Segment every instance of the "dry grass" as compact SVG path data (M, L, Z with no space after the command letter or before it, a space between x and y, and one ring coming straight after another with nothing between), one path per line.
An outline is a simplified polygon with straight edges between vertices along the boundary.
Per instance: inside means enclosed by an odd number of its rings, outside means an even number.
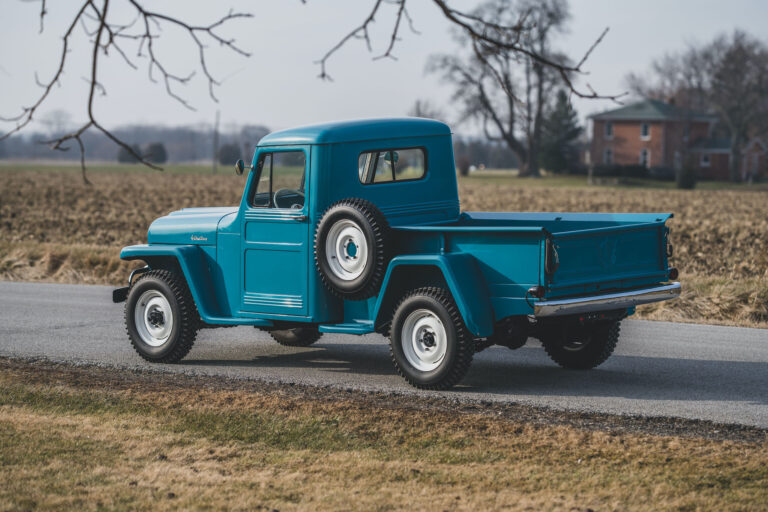
M573 180L562 178L534 182L486 177L464 179L459 186L463 210L674 212L676 217L669 222L675 254L671 262L680 269L685 289L683 300L639 309L639 316L648 318L768 327L768 190L703 190L687 191L626 187L583 187ZM6 168L0 175L0 279L121 284L130 266L118 260L119 247L146 241L146 229L154 218L181 207L231 205L239 203L245 178L230 175L92 172L93 188L82 185L74 172L16 171Z
M0 360L0 510L59 509L357 510L504 510L762 510L768 500L768 447L764 441L733 441L615 432L589 431L573 427L520 422L491 415L382 406L354 397L323 401L279 390L221 389L207 381L165 376L163 388L150 376L14 363Z

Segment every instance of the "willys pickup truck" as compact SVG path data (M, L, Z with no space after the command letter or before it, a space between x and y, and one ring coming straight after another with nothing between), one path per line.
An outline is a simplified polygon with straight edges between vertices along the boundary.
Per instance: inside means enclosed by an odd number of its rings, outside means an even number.
M608 359L618 342L620 321L634 312L637 305L674 298L681 292L676 269L669 267L668 213L487 213L461 212L450 128L438 121L411 118L349 121L289 129L269 134L258 142L250 168L238 160L235 172L248 171L242 199L238 207L186 208L155 220L148 229L148 244L122 248L121 259L145 261L146 266L130 274L128 287L113 290L113 301L125 303L125 321L132 346L146 361L176 363L188 354L200 328L248 325L267 331L280 344L301 347L313 344L325 333L365 334L377 332L389 337L394 368L414 387L446 390L465 377L475 352L494 344L520 349L530 337L538 338L551 359L565 368L589 369Z

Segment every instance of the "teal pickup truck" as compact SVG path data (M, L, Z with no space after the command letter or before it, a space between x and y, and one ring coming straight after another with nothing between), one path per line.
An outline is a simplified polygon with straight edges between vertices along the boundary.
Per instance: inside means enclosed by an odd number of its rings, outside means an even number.
M279 344L308 347L326 333L365 334L377 332L389 337L394 367L410 384L424 389L446 389L458 383L468 371L475 352L493 344L519 349L531 337L538 338L551 358L563 367L585 369L599 365L610 356L619 338L619 322L642 304L678 297L677 270L669 267L668 213L481 213L460 211L450 127L432 120L407 118L349 121L284 130L267 135L257 144L239 207L186 208L155 220L148 230L148 244L124 247L121 259L145 261L146 266L130 274L129 286L114 290L113 301L125 303L125 319L131 343L145 360L164 363L178 362L190 351L199 328L250 325L268 332ZM247 166L239 160L235 171L241 175Z

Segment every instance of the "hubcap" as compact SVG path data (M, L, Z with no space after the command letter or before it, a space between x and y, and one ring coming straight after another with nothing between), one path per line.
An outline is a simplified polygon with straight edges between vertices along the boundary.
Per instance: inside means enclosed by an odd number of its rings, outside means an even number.
M135 325L138 333L144 343L153 347L157 347L161 346L167 342L170 336L173 326L173 313L169 302L165 296L160 292L156 290L148 290L142 294L136 304L134 314Z
M438 368L442 363L447 352L447 336L445 328L442 322L432 311L425 309L418 309L409 314L404 321L401 333L401 341L404 354L408 362L417 370L426 372Z
M346 281L352 281L361 275L365 269L368 262L368 245L363 232L357 224L350 220L345 219L337 222L330 228L325 245L326 261L328 262L331 272L337 277Z

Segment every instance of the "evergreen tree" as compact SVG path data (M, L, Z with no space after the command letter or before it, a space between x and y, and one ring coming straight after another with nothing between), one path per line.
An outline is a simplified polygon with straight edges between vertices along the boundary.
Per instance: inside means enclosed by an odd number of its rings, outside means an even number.
M224 165L234 164L237 159L241 158L241 152L237 144L224 144L219 148L218 155L218 160L219 164Z
M162 164L166 163L168 159L168 155L165 147L162 142L156 142L150 144L148 148L146 157L148 161L157 164Z
M117 156L118 163L135 163L139 160L129 151L125 148L121 146L119 149ZM142 155L141 147L137 144L133 144L131 147L137 155Z
M543 129L541 162L543 167L551 172L559 173L567 171L578 164L578 139L583 129L579 126L577 114L570 104L566 90L559 90L557 95L555 103L545 119Z

